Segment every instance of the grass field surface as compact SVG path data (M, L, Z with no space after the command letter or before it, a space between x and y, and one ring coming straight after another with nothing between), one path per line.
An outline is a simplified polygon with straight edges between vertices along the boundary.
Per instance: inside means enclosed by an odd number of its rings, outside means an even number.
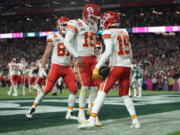
M63 95L54 96L50 93L43 101L38 107L32 120L27 120L24 115L28 110L33 102L35 93L31 95L23 96L21 94L21 89L19 97L13 97L6 95L8 88L0 88L0 135L58 135L56 134L63 135L124 135L180 135L180 92L160 91L143 91L143 97L140 98L136 97L132 97L138 115L142 126L140 129L130 129L131 120L121 98L117 96L117 91L115 90L111 91L108 95L105 102L104 106L100 112L99 116L104 126L98 128L94 128L86 130L80 130L77 128L78 124L77 121L71 120L65 120L67 101L68 91L66 90L63 91ZM77 103L74 110L76 116L77 115L78 107Z

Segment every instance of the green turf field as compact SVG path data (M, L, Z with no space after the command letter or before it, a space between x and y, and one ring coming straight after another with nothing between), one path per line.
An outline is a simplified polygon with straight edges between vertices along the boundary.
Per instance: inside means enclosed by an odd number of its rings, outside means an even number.
M108 96L106 100L105 104L100 112L99 116L104 126L99 128L95 128L87 130L80 130L77 128L78 124L76 121L70 120L65 120L68 90L63 90L63 95L51 96L51 92L38 108L32 120L25 119L25 114L28 110L31 105L34 98L35 93L31 94L33 95L22 96L20 91L20 96L16 97L11 97L6 94L8 89L0 88L0 134L5 135L37 135L42 135L40 134L51 135L55 134L64 135L88 135L92 134L97 135L158 135L180 135L180 92L158 91L143 91L143 97L139 98L133 98L138 116L143 127L139 129L131 129L129 126L131 121L124 105L121 98L117 97L117 91L111 91ZM75 113L77 116L78 105L76 103L75 109Z

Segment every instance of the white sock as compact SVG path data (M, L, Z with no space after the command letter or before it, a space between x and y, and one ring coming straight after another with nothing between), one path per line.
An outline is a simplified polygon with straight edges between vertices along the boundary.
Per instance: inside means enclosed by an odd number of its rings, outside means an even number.
M68 101L68 105L67 109L68 107L68 112L72 112L76 99L76 95L72 94L69 94Z
M137 96L136 89L137 91L137 88L133 86L133 95L136 96Z
M38 93L38 94L35 99L33 103L32 108L36 108L41 101L43 100L44 96L45 96L43 92L42 92Z
M130 115L131 116L137 115L136 114L133 102L131 98L128 97L130 96L122 96L123 100L128 111Z
M93 107L94 102L97 95L97 87L91 87L89 97L89 101L88 106L89 108Z
M97 96L94 102L94 107L92 109L92 113L97 114L99 113L99 111L104 103L105 97L106 97L106 93L102 91L98 91Z
M88 88L86 87L81 87L81 89L79 95L79 112L78 116L81 117L85 117L84 108L85 110L86 101L88 90Z
M11 84L9 91L7 92L11 95L13 88L13 86Z
M54 85L52 92L53 93L57 93L57 89Z
M24 83L22 87L23 89L23 95L26 95L25 87Z
M15 85L14 88L14 94L17 95L18 95L17 85Z

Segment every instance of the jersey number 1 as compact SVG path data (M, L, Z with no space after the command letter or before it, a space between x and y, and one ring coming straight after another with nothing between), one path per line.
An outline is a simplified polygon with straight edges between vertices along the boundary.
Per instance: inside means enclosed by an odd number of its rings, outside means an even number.
M85 32L84 35L84 39L85 37L83 47L90 47L88 46L93 47L95 43L95 37L96 33L90 32L90 36L88 32Z
M129 39L127 35L121 36L119 35L117 38L117 39L119 43L119 48L118 55L120 56L124 55L128 55L130 53L129 48Z

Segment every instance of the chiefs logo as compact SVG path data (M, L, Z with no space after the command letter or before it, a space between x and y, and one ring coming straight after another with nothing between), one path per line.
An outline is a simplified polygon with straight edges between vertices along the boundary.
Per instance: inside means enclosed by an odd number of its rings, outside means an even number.
M94 9L92 7L88 7L87 10L89 13L94 13Z

